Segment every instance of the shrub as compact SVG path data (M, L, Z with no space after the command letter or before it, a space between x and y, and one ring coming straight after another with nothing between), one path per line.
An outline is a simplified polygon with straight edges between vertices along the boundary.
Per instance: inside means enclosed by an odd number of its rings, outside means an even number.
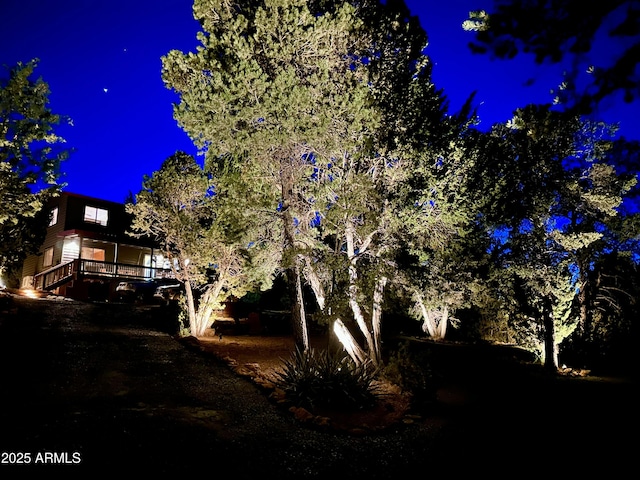
M370 364L356 365L349 356L341 355L333 355L327 350L318 351L313 349L302 351L297 348L289 360L285 360L282 368L276 372L276 383L286 394L288 400L297 406L311 409L318 408L328 408L340 410L359 410L372 406L376 399L375 385L376 369Z
M392 383L396 384L405 391L410 392L416 400L422 401L434 399L436 390L434 376L431 368L428 354L424 353L420 355L412 354L409 350L408 344L403 344L390 356L386 366L382 372L382 376Z
M188 309L185 296L184 295L179 298L177 305L176 317L177 323L177 333L179 337L187 337L191 334L190 329L188 317Z

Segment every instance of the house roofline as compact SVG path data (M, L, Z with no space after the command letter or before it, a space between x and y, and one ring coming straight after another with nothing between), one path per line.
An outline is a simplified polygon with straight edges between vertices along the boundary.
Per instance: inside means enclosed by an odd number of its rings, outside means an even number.
M65 196L79 198L87 200L92 200L98 202L109 203L119 205L124 205L124 202L118 202L111 200L104 199L97 197L65 191L61 191L59 196Z
M106 234L102 232L96 232L79 229L70 229L58 232L56 236L60 238L75 236L97 240L111 241L115 243L126 244L138 247L146 247L154 249L158 248L155 241L145 238L141 238L141 239L127 235Z

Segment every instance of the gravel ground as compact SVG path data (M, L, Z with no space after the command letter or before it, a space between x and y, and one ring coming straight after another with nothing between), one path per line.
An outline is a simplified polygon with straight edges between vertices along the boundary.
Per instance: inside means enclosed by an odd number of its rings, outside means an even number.
M15 298L15 310L0 315L0 373L2 377L0 420L0 478L23 478L28 473L63 473L69 477L114 473L223 475L235 479L272 477L284 479L396 479L406 475L443 473L454 476L489 473L505 477L535 469L555 475L606 472L612 479L632 466L638 443L627 435L637 431L637 394L633 385L582 383L576 388L554 383L553 392L519 384L505 385L489 399L468 405L441 406L410 424L401 423L385 433L355 436L306 428L271 402L255 384L233 372L224 362L190 349L167 333L156 309L140 310L132 317L130 306L82 303L59 299Z

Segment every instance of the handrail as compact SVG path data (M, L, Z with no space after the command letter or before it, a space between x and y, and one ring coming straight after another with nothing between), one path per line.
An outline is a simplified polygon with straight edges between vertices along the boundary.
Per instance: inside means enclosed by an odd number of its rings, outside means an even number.
M78 260L74 260L57 266L35 275L33 281L35 289L42 290L51 290L73 279L74 273L78 270L77 265Z

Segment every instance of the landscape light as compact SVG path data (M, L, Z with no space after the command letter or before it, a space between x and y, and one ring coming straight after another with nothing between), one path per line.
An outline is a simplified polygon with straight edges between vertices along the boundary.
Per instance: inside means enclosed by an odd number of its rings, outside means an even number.
M29 288L25 288L20 290L20 292L25 296L31 298L39 298L39 296L35 289Z

